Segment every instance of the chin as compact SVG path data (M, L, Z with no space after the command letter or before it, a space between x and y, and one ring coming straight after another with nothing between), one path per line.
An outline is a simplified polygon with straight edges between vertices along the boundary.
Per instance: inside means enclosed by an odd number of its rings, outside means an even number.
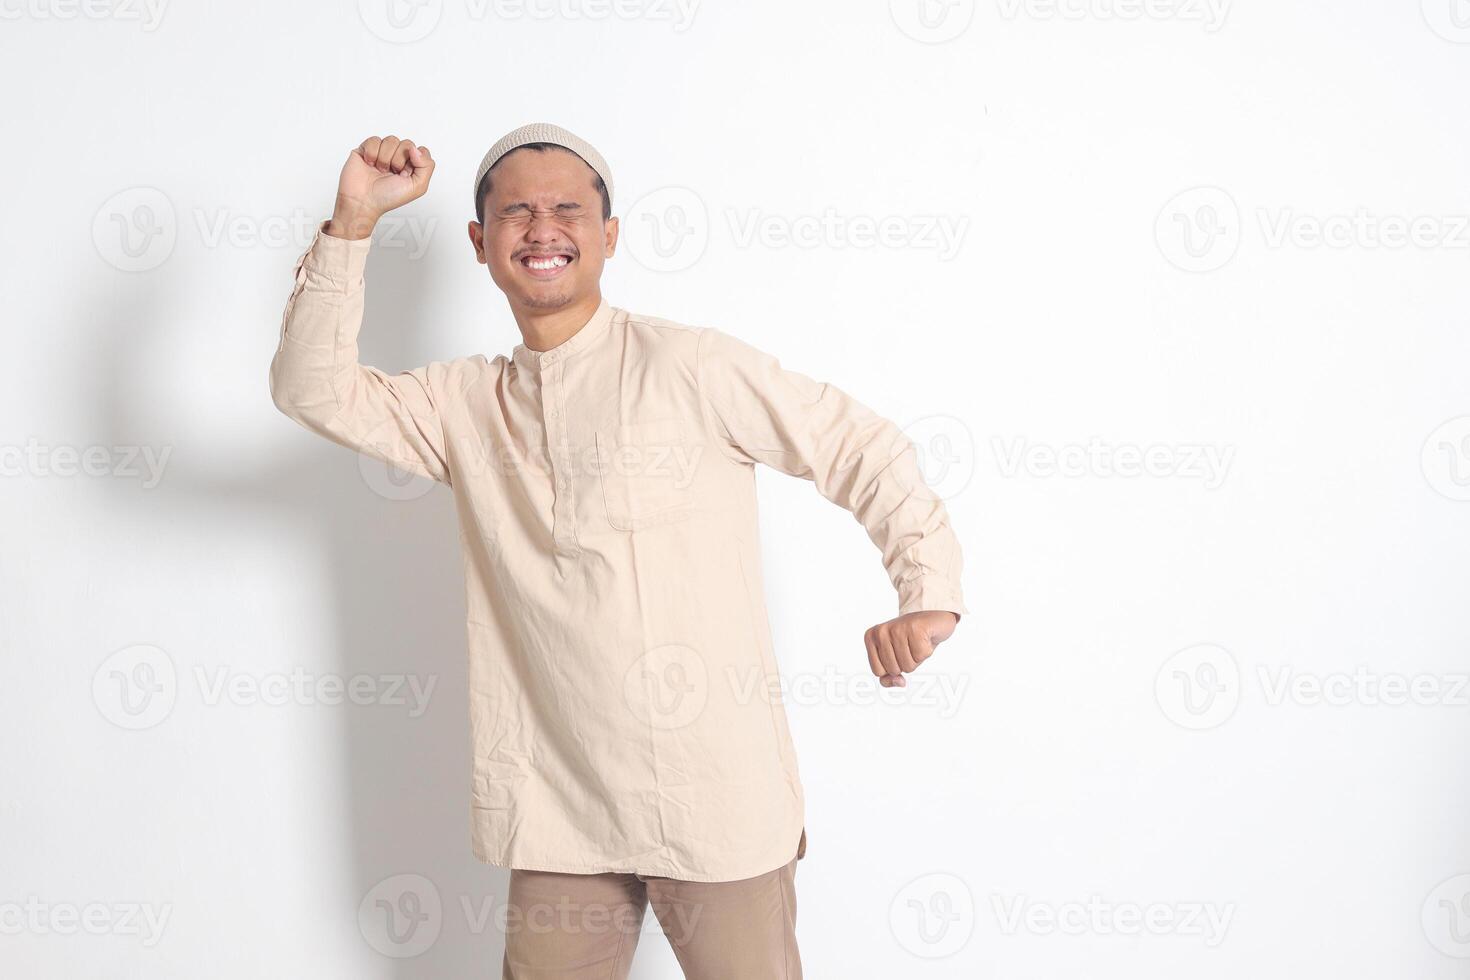
M573 293L568 290L558 288L553 290L528 290L522 293L522 305L528 308L541 309L556 309L570 304L574 298Z

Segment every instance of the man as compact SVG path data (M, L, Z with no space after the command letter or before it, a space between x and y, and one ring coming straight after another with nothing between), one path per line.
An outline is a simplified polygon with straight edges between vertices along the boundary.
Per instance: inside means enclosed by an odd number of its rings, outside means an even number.
M770 693L778 675L764 603L756 514L755 463L813 481L821 495L854 513L878 548L899 600L899 615L864 634L869 666L885 686L899 686L952 632L962 613L960 551L942 504L923 483L912 444L896 427L838 389L795 372L727 333L630 313L605 302L598 282L619 240L611 171L596 149L561 127L536 123L513 131L489 149L475 178L471 245L508 302L524 341L508 356L473 355L392 375L357 362L365 267L373 227L383 214L423 196L436 164L427 148L393 137L368 139L350 153L340 176L334 211L299 262L270 376L273 401L284 414L331 440L451 487L463 534L472 737L472 845L477 859L512 870L504 977L625 977L650 902L688 977L793 978L802 975L795 942L794 872L805 851L803 793L783 707Z

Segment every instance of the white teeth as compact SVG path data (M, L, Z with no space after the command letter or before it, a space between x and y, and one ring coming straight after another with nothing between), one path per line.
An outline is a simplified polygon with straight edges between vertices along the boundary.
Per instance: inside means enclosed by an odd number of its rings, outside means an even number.
M528 259L526 263L529 268L540 270L547 270L564 266L570 261L566 256L555 256L547 259L540 259L532 258Z

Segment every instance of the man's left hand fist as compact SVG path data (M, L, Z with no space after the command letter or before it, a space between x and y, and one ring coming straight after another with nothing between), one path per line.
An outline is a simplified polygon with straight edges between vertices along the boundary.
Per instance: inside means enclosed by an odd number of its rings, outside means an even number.
M905 673L911 672L930 657L938 644L951 636L960 618L954 612L924 610L910 613L872 627L864 635L871 670L885 687L902 687L906 685Z

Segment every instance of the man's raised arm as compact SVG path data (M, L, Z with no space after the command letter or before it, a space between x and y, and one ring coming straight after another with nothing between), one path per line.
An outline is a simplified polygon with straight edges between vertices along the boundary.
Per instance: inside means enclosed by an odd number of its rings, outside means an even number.
M363 271L371 245L371 233L382 214L423 196L435 165L427 149L391 136L369 138L351 152L342 170L332 219L323 225L293 271L295 282L284 312L279 343L270 368L270 390L275 406L299 424L341 445L441 482L449 483L445 441L432 366L392 375L358 362L357 336L362 322L364 302Z

